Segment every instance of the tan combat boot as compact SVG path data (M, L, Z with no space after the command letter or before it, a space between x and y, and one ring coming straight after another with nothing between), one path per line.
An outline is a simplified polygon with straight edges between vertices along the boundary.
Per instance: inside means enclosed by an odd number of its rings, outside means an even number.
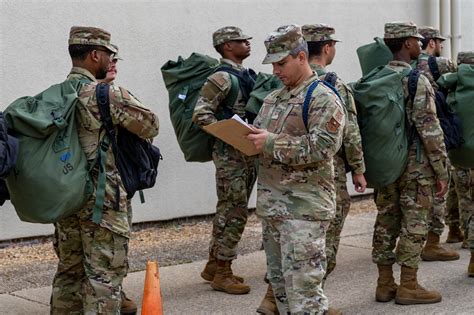
M467 239L464 239L462 244L461 247L465 249L469 248L468 247Z
M342 312L337 309L330 307L329 306L327 313L325 314L330 315L342 315Z
M125 292L122 289L121 294L121 306L120 313L123 314L136 314L137 312L137 306L135 302L126 296Z
M474 277L474 251L471 251L471 256L470 261L468 267L468 276L470 277Z
M376 301L381 302L388 302L395 298L398 287L393 277L392 265L383 265L377 264L379 275L377 282L376 293Z
M278 315L278 309L276 303L276 302L271 285L269 284L264 298L261 302L259 307L257 309L257 313L261 314L270 315Z
M216 259L213 254L209 254L209 258L204 269L201 273L201 276L204 280L209 281L213 281L214 277L217 267ZM244 281L245 280L241 277L236 275L233 275L236 280L243 283Z
M460 258L459 254L455 251L448 249L443 248L440 244L440 238L437 234L430 231L425 245L423 249L421 254L421 258L426 261L446 261L457 260Z
M449 228L449 232L447 238L446 243L458 243L463 241L464 239L464 235L462 231L459 227L459 225L450 225Z
M211 286L214 290L221 291L225 292L229 294L247 294L250 290L249 286L236 280L232 273L230 266L232 261L223 261L217 259L217 268L214 277L213 281L211 282Z
M417 269L413 268L410 268L406 266L401 266L401 274L400 285L398 289L396 294L395 301L398 304L408 305L417 304L428 304L440 302L442 298L439 292L435 291L429 291L424 288L418 284L417 279Z

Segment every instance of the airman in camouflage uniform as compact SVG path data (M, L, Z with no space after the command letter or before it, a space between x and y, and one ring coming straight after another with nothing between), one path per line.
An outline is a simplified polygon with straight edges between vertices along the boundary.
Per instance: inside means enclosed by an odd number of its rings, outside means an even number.
M436 82L440 75L451 72L456 72L456 66L449 58L441 57L443 46L442 42L447 39L441 35L440 31L432 27L427 26L418 28L418 32L423 36L422 43L422 51L415 64L417 69L428 79L435 93L440 89ZM440 245L440 238L444 229L444 218L446 211L446 204L447 194L439 198L434 197L432 210L429 216L429 230L427 240L422 252L421 256L423 260L432 261L442 261L455 260L459 259L459 254L455 251L444 248ZM430 68L429 61L430 57L435 59L437 67L439 73L433 73Z
M299 26L287 25L279 28L270 34L265 41L267 52L263 64L273 63L273 73L286 85L267 96L255 121L255 128L248 138L262 151L259 157L258 180L257 215L262 219L263 239L267 262L268 279L271 284L280 314L322 314L328 311L328 300L323 292L322 283L326 268L325 235L330 221L335 216L335 190L333 157L340 148L346 119L342 105L334 92L321 83L312 91L309 103L308 118L306 127L303 118L303 103L311 85L319 81L317 75L309 68L307 46Z
M336 211L335 218L331 220L329 228L326 235L326 244L327 268L326 277L332 272L336 265L336 257L340 240L340 236L345 220L350 208L350 196L346 184L347 180L346 173L345 158L352 171L355 189L357 192L364 192L366 185L366 181L364 176L365 168L362 146L361 137L357 121L357 113L354 100L351 89L334 73L329 73L336 76L335 87L338 92L345 107L347 120L343 140L343 146L334 157L334 161L336 188ZM339 40L334 37L335 31L333 27L325 24L314 24L312 25L302 25L302 31L303 35L308 44L309 52L309 60L311 68L315 71L321 80L327 79L328 73L324 67L331 64L336 52L335 45Z
M427 78L420 73L414 101L409 100L408 83L408 77L403 78L404 97L408 100L406 104L407 128L415 128L418 134L417 138L411 145L409 149L407 166L404 172L397 181L379 190L376 200L378 212L374 228L372 259L378 265L379 275L376 292L376 301L387 302L395 298L398 304L433 303L441 301L441 295L435 291L427 291L417 283L417 271L422 247L428 232L428 215L431 209L434 195L434 186L438 188L436 194L439 198L446 192L448 176L446 168L446 152L443 137L443 133L436 115L433 90ZM394 59L387 66L400 73L410 67L409 62L419 56L420 52L419 40L423 37L417 33L416 25L411 22L393 22L385 24L385 42L394 55ZM395 283L392 271L392 265L396 262L401 265L401 278L399 288ZM399 239L395 254L393 251L397 242L397 237ZM417 147L419 154L417 158Z
M119 56L118 47L115 45L111 44L115 49L116 47L117 52L114 56L106 75L106 78L102 80L97 80L100 82L104 82L110 85L114 85L117 74L118 73L117 68L117 64L118 60L124 60ZM127 296L124 290L122 288L121 295L121 305L120 314L135 314L137 311L137 306L135 302ZM127 206L128 218L129 226L132 227L132 216L133 218L131 200L127 200ZM127 256L127 271L129 266L128 260Z
M101 313L120 314L122 280L127 272L127 255L130 230L127 205L126 192L115 164L112 149L109 147L106 163L106 189L101 221L98 225L92 221L92 213L96 198L95 190L82 210L75 214L59 221L55 224L54 245L59 261L57 272L54 278L51 300L51 314L96 314ZM98 79L104 79L112 59L117 51L110 43L110 34L104 30L92 27L72 27L70 32L69 51L74 65L67 80L81 80L83 85L78 93L79 101L77 108L78 132L81 144L88 160L92 163L96 159L99 143L102 138L100 117L95 92ZM122 87L112 86L110 90L110 111L114 123L143 138L152 138L158 134L158 117ZM98 164L92 171L92 180L96 188L98 178ZM116 209L116 188L118 184L120 191L119 207Z
M241 294L250 292L250 287L244 283L242 278L233 275L229 264L237 257L236 251L247 221L248 213L248 201L256 179L256 157L249 157L238 150L216 138L213 150L213 161L216 168L216 186L218 199L209 251L209 259L201 275L205 280L210 281L213 288L231 294ZM224 71L217 71L209 77L202 88L200 96L194 110L193 121L200 126L206 126L217 121L216 114L225 112L225 101L227 96L231 94L232 84L231 74ZM217 51L222 55L221 64L239 71L246 71L242 64L243 60L250 55L250 36L244 35L238 27L228 26L220 29L213 33L213 44ZM245 109L246 101L239 87L238 95L234 103L230 105L232 114L236 114L245 119Z
M468 275L474 278L474 169L465 168L456 166L452 172L455 190L458 201L457 205L460 212L461 221L465 239L462 247L468 248L471 252L470 262L468 266ZM458 65L465 64L474 65L474 51L468 51L466 52L460 52L457 57ZM450 76L454 76L456 74L449 74L443 77L440 81L448 82Z

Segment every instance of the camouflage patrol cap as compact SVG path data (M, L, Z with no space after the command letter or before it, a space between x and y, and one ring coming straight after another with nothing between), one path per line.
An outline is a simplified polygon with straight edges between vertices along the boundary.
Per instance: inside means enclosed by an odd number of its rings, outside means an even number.
M459 52L457 57L457 61L458 65L461 64L467 64L474 65L474 51L466 51L464 52Z
M302 26L302 33L304 38L307 42L334 41L339 42L339 39L334 38L335 30L334 28L326 24L307 24Z
M303 43L306 44L302 34L301 29L298 25L293 24L280 27L269 35L266 39L264 43L267 51L267 54L264 59L262 63L267 64L277 62L288 56L292 50L296 48Z
M213 46L215 47L223 43L234 40L249 40L253 38L249 36L244 34L243 34L241 29L237 27L231 26L228 26L220 28L213 33Z
M411 22L391 22L385 24L385 30L384 39L392 39L409 37L413 37L421 39L424 37L418 33L417 27L415 23Z
M113 46L116 50L116 52L113 58L113 60L123 60L119 54L119 50L118 46L117 46L113 44L110 45Z
M69 45L92 45L101 46L106 48L112 52L117 54L117 49L110 43L111 35L110 33L102 29L94 27L73 26L70 31L69 42L68 40Z
M439 30L434 28L430 26L423 26L418 28L418 32L426 39L439 39L443 41L447 39L446 38L442 36Z

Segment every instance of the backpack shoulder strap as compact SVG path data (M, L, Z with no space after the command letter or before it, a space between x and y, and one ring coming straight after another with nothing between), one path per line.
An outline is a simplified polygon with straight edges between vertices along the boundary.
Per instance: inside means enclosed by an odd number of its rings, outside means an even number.
M223 103L224 107L229 108L232 112L232 106L235 102L237 100L239 89L239 82L238 77L237 77L233 74L229 72L228 71L231 81L231 88Z
M102 217L102 209L105 201L106 183L106 166L107 152L111 143L116 161L118 157L118 147L116 141L116 135L112 120L110 113L109 84L105 83L99 83L96 88L96 97L100 115L102 126L105 130L106 134L103 139L99 144L97 155L97 162L99 165L99 170L97 187L96 192L96 201L93 210L93 222L99 224ZM117 211L119 207L120 196L119 184L116 187L116 198L115 205Z
M303 107L303 121L307 131L309 131L308 126L308 122L309 106L311 101L312 95L314 91L318 85L320 81L321 80L314 80L316 81L312 82L308 89L304 100Z
M413 102L416 95L417 87L418 82L420 74L421 74L419 70L418 69L414 69L407 75L409 76L408 81L408 87L409 97L412 102Z
M428 64L430 69L430 71L434 79L434 81L437 81L441 75L438 66L435 56L429 56L428 60Z
M335 87L336 82L337 78L337 74L334 72L327 72L324 78L324 81L329 84Z

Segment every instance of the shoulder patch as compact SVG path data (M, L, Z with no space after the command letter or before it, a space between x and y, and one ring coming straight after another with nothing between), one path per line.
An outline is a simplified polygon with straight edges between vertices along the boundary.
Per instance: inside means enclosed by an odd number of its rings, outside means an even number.
M212 82L212 83L222 91L226 90L227 89L231 86L232 82L230 78L230 74L227 73L222 71L219 71L215 73L208 77L208 81Z
M131 98L128 91L125 89L121 87L119 87L122 95L123 99L127 100L131 100Z
M342 110L338 108L337 110L330 119L327 123L326 126L327 131L331 133L337 133L337 132L341 125L345 117L343 111L340 111Z

